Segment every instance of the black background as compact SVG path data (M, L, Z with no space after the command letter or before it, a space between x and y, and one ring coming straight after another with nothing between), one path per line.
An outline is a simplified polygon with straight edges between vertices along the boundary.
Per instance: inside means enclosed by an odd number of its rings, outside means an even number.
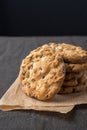
M22 36L41 35L87 35L87 0L0 0L0 35L18 36Z

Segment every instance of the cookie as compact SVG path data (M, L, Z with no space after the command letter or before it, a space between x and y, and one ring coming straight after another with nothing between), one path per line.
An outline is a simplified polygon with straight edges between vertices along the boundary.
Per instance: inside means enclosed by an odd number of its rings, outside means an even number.
M65 63L66 68L66 72L70 72L68 73L73 72L78 72L83 71L87 69L87 62L82 64L77 64Z
M70 73L66 73L65 77L65 81L67 81L75 78L76 79L81 78L84 73L84 71L82 71L80 72L75 73L75 72Z
M26 57L25 58L22 62L20 69L20 79L23 87L22 88L22 89L28 96L33 97L40 100L44 100L52 98L61 88L65 75L65 65L61 56L54 50L50 47L48 45L44 45L44 46L38 48L30 52L30 54Z
M72 73L74 74L70 73L69 75L70 75L70 78L72 77L74 77L72 79L68 80L66 80L67 77L69 77L69 76L66 76L65 77L65 81L64 79L63 86L75 86L79 84L80 82L80 84L85 82L87 79L87 70L77 73ZM73 74L75 76L72 76ZM68 79L69 79L69 78L68 78Z
M75 78L72 79L67 81L64 80L63 85L64 86L76 86L78 83L77 79Z
M49 46L56 51L57 51L57 48L58 44L56 43L51 42L47 44Z
M83 91L87 90L87 83L82 83L84 84L80 84L76 86L72 87L65 87L63 86L59 92L58 94L69 94Z
M78 84L80 84L86 82L87 82L87 70L85 71L84 71L82 76L78 78L77 77Z
M79 80L77 80L78 84L75 86L63 86L65 85L62 86L60 91L59 92L59 93L64 94L73 93L83 91L87 89L87 70L83 73L85 74L81 77L77 79Z
M64 61L67 63L76 63L74 64L79 63L83 63L87 62L87 51L83 50L81 47L69 44L63 43L59 44L57 46L55 45L54 44L56 51L58 51L58 54L60 52L63 57Z

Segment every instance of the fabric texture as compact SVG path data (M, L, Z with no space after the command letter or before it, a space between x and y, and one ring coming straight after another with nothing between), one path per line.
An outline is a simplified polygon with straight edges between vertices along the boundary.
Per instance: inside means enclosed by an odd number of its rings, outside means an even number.
M50 42L54 42L58 43L62 42L71 43L75 45L78 45L82 47L87 50L87 38L86 36L82 37L78 36L61 37L63 36L59 37L0 37L0 99L14 81L18 75L19 69L23 58L32 50L43 44ZM26 129L39 130L46 130L44 129L54 130L58 129L60 130L64 129L66 130L71 129L69 130L77 129L82 130L82 129L86 130L87 128L87 105L79 105L81 106L76 106L74 110L67 114L62 114L54 112L45 112L29 110L30 111L22 110L21 111L15 110L17 111L4 112L0 111L0 129L2 130L6 129L9 130L13 128L16 130L17 129L21 129L19 128L26 130Z

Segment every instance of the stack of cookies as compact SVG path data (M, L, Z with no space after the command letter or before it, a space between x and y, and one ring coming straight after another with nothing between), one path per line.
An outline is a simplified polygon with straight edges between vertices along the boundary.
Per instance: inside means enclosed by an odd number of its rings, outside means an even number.
M58 44L52 43L48 43L50 44L46 44L30 52L29 55L24 58L20 67L20 80L22 85L22 89L24 93L30 97L33 97L40 100L44 100L49 99L53 97L58 93L59 94L66 94L83 91L87 89L87 51L84 50L80 47L69 44L64 43Z
M65 63L66 71L65 79L62 86L60 92L58 92L62 94L65 93L72 93L81 91L86 90L87 86L87 51L84 50L80 47L69 44L61 43L63 44L55 44L54 43L50 44L53 48L54 45L59 54L60 51L60 53L63 57L64 63Z

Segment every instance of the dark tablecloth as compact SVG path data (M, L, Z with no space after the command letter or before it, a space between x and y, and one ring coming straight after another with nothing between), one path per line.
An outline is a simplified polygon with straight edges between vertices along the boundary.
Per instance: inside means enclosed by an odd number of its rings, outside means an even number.
M21 129L19 128L26 130L26 129L31 130L57 130L57 129L61 130L65 129L63 130L87 130L87 105L78 105L80 106L76 106L72 111L67 114L62 114L54 112L47 112L28 110L30 111L22 111L24 110L19 111L19 110L7 112L0 111L0 130L5 130L3 129L11 130L12 128L17 129ZM45 43L52 42L64 42L71 43L73 44L82 46L83 48L87 50L87 36L83 37L77 36L79 37L73 36L65 37L24 37L26 38L20 37L13 37L15 38L9 37L0 37L0 98L4 94L11 84L13 83L16 78L18 74L20 65L23 58L33 49Z

